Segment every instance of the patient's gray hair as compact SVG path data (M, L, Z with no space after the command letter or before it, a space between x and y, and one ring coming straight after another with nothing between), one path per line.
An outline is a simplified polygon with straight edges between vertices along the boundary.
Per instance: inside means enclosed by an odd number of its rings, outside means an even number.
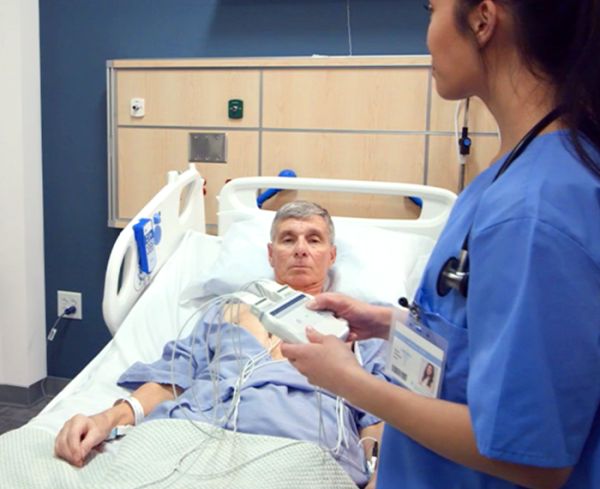
M275 239L276 233L276 229L279 223L291 218L296 219L308 219L314 216L319 216L323 218L327 226L329 242L332 246L334 244L335 236L335 232L333 223L331 217L326 209L315 203L307 201L294 201L284 205L277 211L272 223L270 234L272 243Z

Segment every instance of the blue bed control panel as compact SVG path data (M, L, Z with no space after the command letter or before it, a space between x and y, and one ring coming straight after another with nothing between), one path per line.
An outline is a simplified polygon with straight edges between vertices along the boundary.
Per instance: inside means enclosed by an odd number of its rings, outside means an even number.
M157 262L156 250L154 240L154 230L152 220L148 219L140 219L133 227L135 240L137 244L140 260L140 266L142 271L150 275L156 266Z

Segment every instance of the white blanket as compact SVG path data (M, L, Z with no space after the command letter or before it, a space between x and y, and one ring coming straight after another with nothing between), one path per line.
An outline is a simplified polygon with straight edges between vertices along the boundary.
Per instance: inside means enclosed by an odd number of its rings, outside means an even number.
M121 443L116 456L97 452L80 470L53 456L54 436L45 431L25 426L0 437L0 487L15 489L50 488L73 489L97 488L104 489L180 488L283 489L313 488L320 489L356 489L355 485L333 458L312 443L281 438L235 433L201 424L202 429L216 434L215 438L208 437L186 420L169 420L148 421L130 432Z

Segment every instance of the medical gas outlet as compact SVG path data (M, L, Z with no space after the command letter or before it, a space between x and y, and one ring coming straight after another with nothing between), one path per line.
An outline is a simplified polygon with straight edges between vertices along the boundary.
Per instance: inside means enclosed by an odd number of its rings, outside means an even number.
M131 117L142 118L145 114L145 100L141 98L132 98L130 104L130 113Z

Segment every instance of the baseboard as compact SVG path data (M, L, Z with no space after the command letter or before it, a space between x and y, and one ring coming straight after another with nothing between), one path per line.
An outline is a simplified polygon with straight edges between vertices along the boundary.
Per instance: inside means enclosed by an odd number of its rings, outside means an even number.
M69 383L71 379L49 376L39 381L28 387L23 387L0 384L0 405L4 405L30 407L36 404L44 399L53 398Z

